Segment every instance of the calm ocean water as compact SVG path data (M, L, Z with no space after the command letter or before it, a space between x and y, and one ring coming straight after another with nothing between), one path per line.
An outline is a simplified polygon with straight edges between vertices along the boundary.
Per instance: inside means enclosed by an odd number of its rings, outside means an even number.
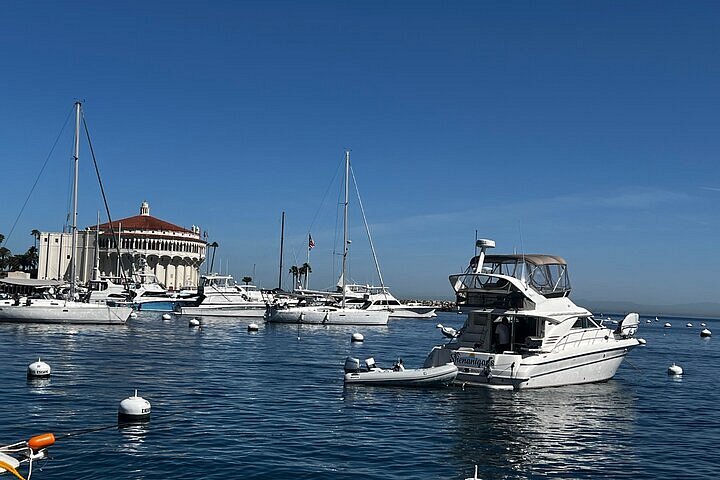
M207 319L202 331L188 328L186 317L164 322L158 314L148 312L120 327L40 326L0 325L4 367L0 372L3 394L0 442L11 443L45 431L60 433L116 423L118 403L136 389L153 404L153 417L148 425L122 429L112 428L59 441L50 451L52 458L32 474L34 479L165 479L177 478L340 479L462 479L472 476L475 463L482 479L544 478L717 478L720 472L715 446L720 440L720 345L717 339L700 339L700 320L661 318L659 323L641 324L639 336L646 338L648 346L635 348L613 379L607 383L518 392L459 389L343 388L342 367L347 354L363 359L372 355L382 367L402 356L407 367L419 367L432 346L443 342L436 323L460 327L464 317L450 313L431 320L391 320L389 327L302 327L298 341L298 327L269 325L250 335L246 330L248 319ZM25 368L39 356L50 364L54 373L48 382L28 383ZM686 370L682 379L669 378L665 371L674 360ZM350 335L357 330L365 335L364 344L351 344ZM720 321L704 320L713 332L720 336ZM671 330L661 327L666 320L673 323Z

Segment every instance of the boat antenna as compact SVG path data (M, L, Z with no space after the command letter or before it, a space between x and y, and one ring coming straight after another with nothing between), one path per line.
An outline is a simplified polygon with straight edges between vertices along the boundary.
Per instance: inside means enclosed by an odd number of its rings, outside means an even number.
M351 167L351 173L354 186L362 216L364 224L370 245L373 258L381 287L384 293L385 288L377 256L372 239L369 227L366 218L362 201L360 195L359 190L355 176L354 172Z

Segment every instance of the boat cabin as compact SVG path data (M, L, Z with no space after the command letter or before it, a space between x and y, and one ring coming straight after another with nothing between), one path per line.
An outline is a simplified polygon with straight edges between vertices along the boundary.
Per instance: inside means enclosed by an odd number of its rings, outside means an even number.
M455 290L457 304L462 307L485 308L513 308L530 309L534 306L512 283L498 275L516 278L546 298L566 297L570 294L571 288L566 260L557 256L534 254L526 255L516 254L489 255L473 257L464 273L449 276L450 282ZM482 258L482 265L478 265Z

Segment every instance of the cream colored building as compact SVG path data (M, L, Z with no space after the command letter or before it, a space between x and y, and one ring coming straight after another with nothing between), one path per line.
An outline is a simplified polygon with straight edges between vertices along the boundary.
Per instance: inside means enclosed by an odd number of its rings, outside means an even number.
M207 244L202 238L200 228L193 225L190 230L151 216L148 203L143 201L139 215L99 225L99 236L94 225L78 232L76 272L80 283L92 279L96 258L96 236L99 244L99 275L113 277L130 276L134 273L153 273L166 288L176 290L186 286L193 287L198 285L200 266L205 259ZM39 250L38 279L68 279L72 246L72 233L61 233L41 232Z

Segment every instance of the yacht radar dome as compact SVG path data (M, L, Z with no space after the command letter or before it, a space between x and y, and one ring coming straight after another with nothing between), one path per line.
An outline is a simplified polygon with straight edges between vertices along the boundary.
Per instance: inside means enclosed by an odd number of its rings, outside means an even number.
M364 340L364 336L360 333L356 333L358 332L354 333L353 333L351 337L351 342L363 342Z
M42 361L39 357L37 361L30 364L27 369L27 378L40 378L49 377L51 373L51 368L47 363Z
M488 239L478 239L476 242L476 247L482 249L495 248L496 244L495 241Z
M151 412L151 404L145 399L137 395L137 391L136 389L134 395L121 401L118 408L118 423L131 423L144 422L149 420Z
M195 327L200 327L201 323L200 322L197 318L192 318L189 322L189 326L190 328Z
M712 333L709 329L705 328L700 332L700 336L704 338L707 338L712 336Z
M258 324L254 323L250 323L247 328L248 332L256 332L260 329L259 328Z
M683 373L683 369L679 366L674 363L668 368L668 375L682 375Z
M162 315L162 319L165 320L171 320L171 318L172 318L170 314L166 313Z

